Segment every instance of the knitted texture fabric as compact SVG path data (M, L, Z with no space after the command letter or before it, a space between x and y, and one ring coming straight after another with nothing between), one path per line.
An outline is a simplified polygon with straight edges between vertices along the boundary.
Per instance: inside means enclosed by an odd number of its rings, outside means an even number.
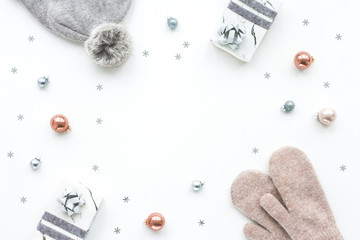
M281 198L272 181L269 176L264 173L257 171L248 170L239 174L231 186L231 196L234 206L242 213L257 223L249 223L244 226L244 233L247 238L251 240L289 240L291 239L281 226L281 225L274 220L260 205L260 199L263 195L268 193L273 195L277 199L282 202Z
M21 0L30 12L44 25L53 32L66 39L81 42L85 42L85 47L86 51L92 60L97 64L103 67L118 67L128 60L131 54L131 39L125 29L120 22L129 10L131 0L69 0L65 1L59 0Z
M85 42L90 35L94 28L104 23L119 23L127 13L132 0L69 0L65 1L59 0L21 0L30 12L39 19L42 24L55 33L69 40Z
M314 170L307 156L303 152L296 148L292 147L284 147L274 152L269 162L269 174L283 201L284 201L286 208L278 200L278 196L271 193L266 193L260 200L260 204L286 231L290 235L291 239L298 240L342 240L343 238L336 225L335 220L325 195Z

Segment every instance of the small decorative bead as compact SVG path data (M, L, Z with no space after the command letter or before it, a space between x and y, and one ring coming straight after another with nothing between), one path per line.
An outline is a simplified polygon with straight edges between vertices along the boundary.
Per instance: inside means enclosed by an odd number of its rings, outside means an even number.
M303 70L303 69L307 69L315 60L309 53L304 51L301 51L297 53L294 58L294 63L297 68Z
M148 216L148 217L145 221L145 223L150 229L154 231L158 231L162 229L165 225L165 219L163 215L159 213L153 213Z
M44 77L40 77L37 81L39 87L42 88L46 87L48 85L49 79L50 78L46 77L42 76Z
M30 161L30 165L33 170L37 170L40 166L41 164L40 158L35 158Z
M282 108L283 111L286 112L291 112L295 107L295 103L293 101L289 100L285 102Z
M169 28L172 30L176 29L178 25L178 20L175 18L171 17L167 19L167 23Z
M317 115L317 120L318 118L319 122L326 126L331 124L336 120L337 116L336 111L330 108L324 108L319 111Z
M199 180L194 180L192 183L193 190L196 191L196 192L201 190L204 184L204 183Z

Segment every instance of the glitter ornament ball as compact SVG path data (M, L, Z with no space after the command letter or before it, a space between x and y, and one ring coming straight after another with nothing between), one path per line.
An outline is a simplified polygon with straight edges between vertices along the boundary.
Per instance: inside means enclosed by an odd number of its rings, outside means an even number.
M69 131L70 130L70 126L69 125L68 120L65 116L61 114L56 114L58 115L53 116L50 122L50 125L53 130L60 133L65 131Z
M295 103L293 101L289 100L285 102L282 108L283 111L286 112L291 112L295 107Z
M320 110L317 115L317 119L318 119L320 123L327 126L331 124L336 120L337 116L336 111L330 108L325 108L321 110Z
M33 170L37 170L40 166L41 164L41 162L39 158L35 158L30 161L30 165Z
M301 51L297 53L294 58L294 63L297 68L303 70L303 69L307 69L315 60L314 59L309 53L304 51Z
M194 180L192 183L192 187L195 192L196 190L196 192L201 190L204 184L204 183L198 180Z
M175 18L171 17L167 19L167 23L168 27L172 30L176 29L178 25L178 20Z
M154 231L158 231L162 229L164 227L165 223L165 219L163 215L159 213L151 213L147 219L146 219L145 223L150 229Z
M49 81L49 78L42 76L44 77L40 77L37 81L38 86L41 88L43 88L47 86Z

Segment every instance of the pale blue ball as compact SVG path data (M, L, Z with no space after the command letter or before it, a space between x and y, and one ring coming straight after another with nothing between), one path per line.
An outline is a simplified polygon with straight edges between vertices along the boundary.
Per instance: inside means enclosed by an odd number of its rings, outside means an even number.
M30 165L33 170L37 170L40 166L41 164L41 162L39 158L35 158L30 161Z
M167 19L167 23L169 28L172 30L174 30L178 25L178 20L175 18L171 17Z
M204 184L204 183L199 180L194 180L192 184L193 190L196 191L200 191L202 188Z
M285 102L283 108L285 112L291 112L295 107L295 103L293 101L289 100Z
M49 81L50 80L46 77L40 77L37 81L39 87L42 88L46 87Z

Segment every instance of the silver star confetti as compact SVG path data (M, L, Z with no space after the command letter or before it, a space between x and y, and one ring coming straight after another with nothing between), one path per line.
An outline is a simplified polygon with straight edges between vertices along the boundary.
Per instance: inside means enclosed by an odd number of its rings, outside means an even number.
M198 226L202 226L200 227L204 226L205 223L204 220L199 220L198 224L200 225Z
M24 204L27 202L27 198L23 196L23 197L20 198L20 202Z
M188 48L190 46L189 42L185 41L183 44L184 48Z
M94 166L93 164L92 170L95 172L99 170L99 166L95 164Z
M252 149L252 153L257 154L259 153L259 149L255 147L255 148Z
M266 72L264 75L264 78L269 79L271 77L270 73Z
M119 234L121 230L119 227L115 227L117 228L114 228L114 232L115 234Z
M148 57L149 56L149 52L146 50L144 51L142 52L144 53L142 53L144 57Z
M176 54L175 57L176 60L180 60L181 59L181 55L180 54Z
M102 124L103 120L101 118L97 118L96 122L98 123L96 124Z
M29 42L33 42L35 38L33 36L29 36L28 39Z
M97 90L100 91L103 89L103 86L100 84L99 83L96 87Z
M309 22L309 20L308 19L304 19L303 21L303 25L306 26L308 26Z
M124 203L128 203L130 201L129 197L124 197L123 199Z
M341 165L340 167L340 171L344 171L343 172L346 170L346 166L345 165Z
M13 67L12 69L11 67L11 71L13 74L17 73L17 70L19 70L15 67Z
M324 82L323 85L323 87L328 88L330 87L330 83L328 82Z
M336 34L335 38L337 39L335 40L339 40L337 41L342 40L342 35L340 34Z
M20 113L17 117L19 121L22 121L24 118L25 117L21 114Z
M14 153L10 151L7 153L7 157L10 158L14 157Z

